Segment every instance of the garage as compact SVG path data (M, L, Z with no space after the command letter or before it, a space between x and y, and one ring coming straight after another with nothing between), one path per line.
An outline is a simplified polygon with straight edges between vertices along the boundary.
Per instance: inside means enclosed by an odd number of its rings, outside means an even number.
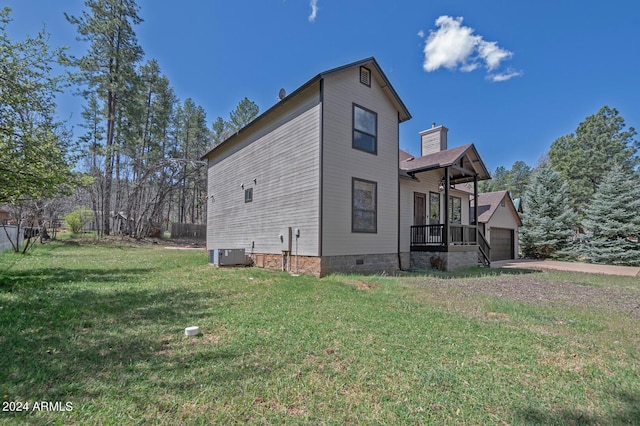
M514 259L514 230L505 228L490 228L491 261L496 261Z

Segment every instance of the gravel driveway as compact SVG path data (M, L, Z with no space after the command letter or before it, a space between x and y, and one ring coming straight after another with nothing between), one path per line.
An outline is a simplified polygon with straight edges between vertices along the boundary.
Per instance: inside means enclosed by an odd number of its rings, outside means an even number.
M415 284L443 297L450 295L454 297L472 297L476 295L482 295L493 296L511 300L543 305L550 305L558 303L597 309L613 309L628 313L632 317L640 319L640 279L637 288L631 280L631 285L601 285L590 282L587 275L583 282L580 275L570 276L566 279L555 276L551 277L543 272L533 272L520 274L503 274L492 276L452 279L444 279L431 277L417 278ZM629 282L632 278L617 278Z

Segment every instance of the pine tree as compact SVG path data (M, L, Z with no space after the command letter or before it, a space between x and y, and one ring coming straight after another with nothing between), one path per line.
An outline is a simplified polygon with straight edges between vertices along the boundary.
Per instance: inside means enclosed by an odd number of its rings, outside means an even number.
M531 167L522 161L516 161L508 171L504 166L499 166L492 174L492 179L479 182L479 188L480 192L490 192L508 190L513 198L519 198L523 196L526 187L529 181L532 171Z
M627 173L621 165L615 165L598 187L591 202L585 211L584 225L587 231L592 233L586 245L582 245L584 249L584 257L589 261L596 263L631 265L640 265L640 243L638 239L640 235L640 182L633 174Z
M625 120L621 117L616 109L604 106L597 113L586 118L578 127L575 133L560 137L552 143L549 153L549 163L562 177L568 183L568 191L571 205L583 218L585 208L591 201L597 187L615 163L621 165L626 171L631 172L640 162L639 150L640 142L634 138L637 134L633 127L626 129Z
M113 206L111 197L114 166L118 177L119 153L118 134L122 134L117 124L122 123L122 116L129 86L135 81L135 66L142 58L143 54L133 27L143 21L138 15L138 7L134 0L86 0L85 4L88 9L79 17L65 15L70 23L77 26L80 40L90 44L88 52L80 59L73 58L73 64L78 67L80 81L86 84L88 91L97 93L105 105L106 121L104 178L103 206L106 211L102 212L103 232L108 235L110 231L109 211Z
M553 257L557 255L560 250L567 246L567 241L574 233L573 229L576 219L576 215L567 203L567 184L563 182L559 174L547 165L542 165L535 171L527 188L525 194L527 201L527 207L523 217L523 225L520 230L520 244L525 257L542 258Z
M232 132L236 132L241 129L253 120L257 116L259 111L259 107L252 101L245 97L244 99L240 101L235 110L230 113L229 127Z

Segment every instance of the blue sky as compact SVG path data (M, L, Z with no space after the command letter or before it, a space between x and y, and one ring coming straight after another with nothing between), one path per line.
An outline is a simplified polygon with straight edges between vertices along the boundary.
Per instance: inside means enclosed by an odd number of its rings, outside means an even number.
M376 0L246 0L228 1L204 0L139 0L140 15L145 21L135 29L147 59L156 59L181 100L191 97L206 110L209 124L218 116L226 117L244 96L256 102L263 112L275 103L280 87L289 93L321 71L374 55L414 118L401 125L401 148L419 155L419 131L429 128L433 122L449 127L449 147L474 142L490 171L501 165L508 167L519 159L534 167L557 137L573 132L581 121L605 105L617 108L628 125L640 129L640 3L634 0L547 0L529 1L497 0L429 0L396 2ZM14 40L38 30L45 24L53 45L68 45L74 54L82 54L83 46L75 41L75 28L66 22L63 12L78 16L83 8L83 0L4 0L13 10L9 31ZM62 114L77 123L83 99L67 96L59 102Z

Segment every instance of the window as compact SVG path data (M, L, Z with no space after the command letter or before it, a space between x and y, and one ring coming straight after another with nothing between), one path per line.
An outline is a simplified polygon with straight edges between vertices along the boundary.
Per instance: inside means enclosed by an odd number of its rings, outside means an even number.
M377 183L360 179L352 178L352 232L373 233L377 233Z
M377 115L376 113L354 104L353 107L353 139L352 148L371 153L375 155L377 154Z
M253 188L247 188L249 189L245 189L245 203L252 202L253 198Z
M368 68L364 67L360 67L360 82L365 85L370 87L371 85L371 72Z
M440 194L438 193L430 192L429 205L429 224L440 224Z
M461 224L462 209L461 208L461 198L455 197L449 197L449 219L450 223L457 224Z

